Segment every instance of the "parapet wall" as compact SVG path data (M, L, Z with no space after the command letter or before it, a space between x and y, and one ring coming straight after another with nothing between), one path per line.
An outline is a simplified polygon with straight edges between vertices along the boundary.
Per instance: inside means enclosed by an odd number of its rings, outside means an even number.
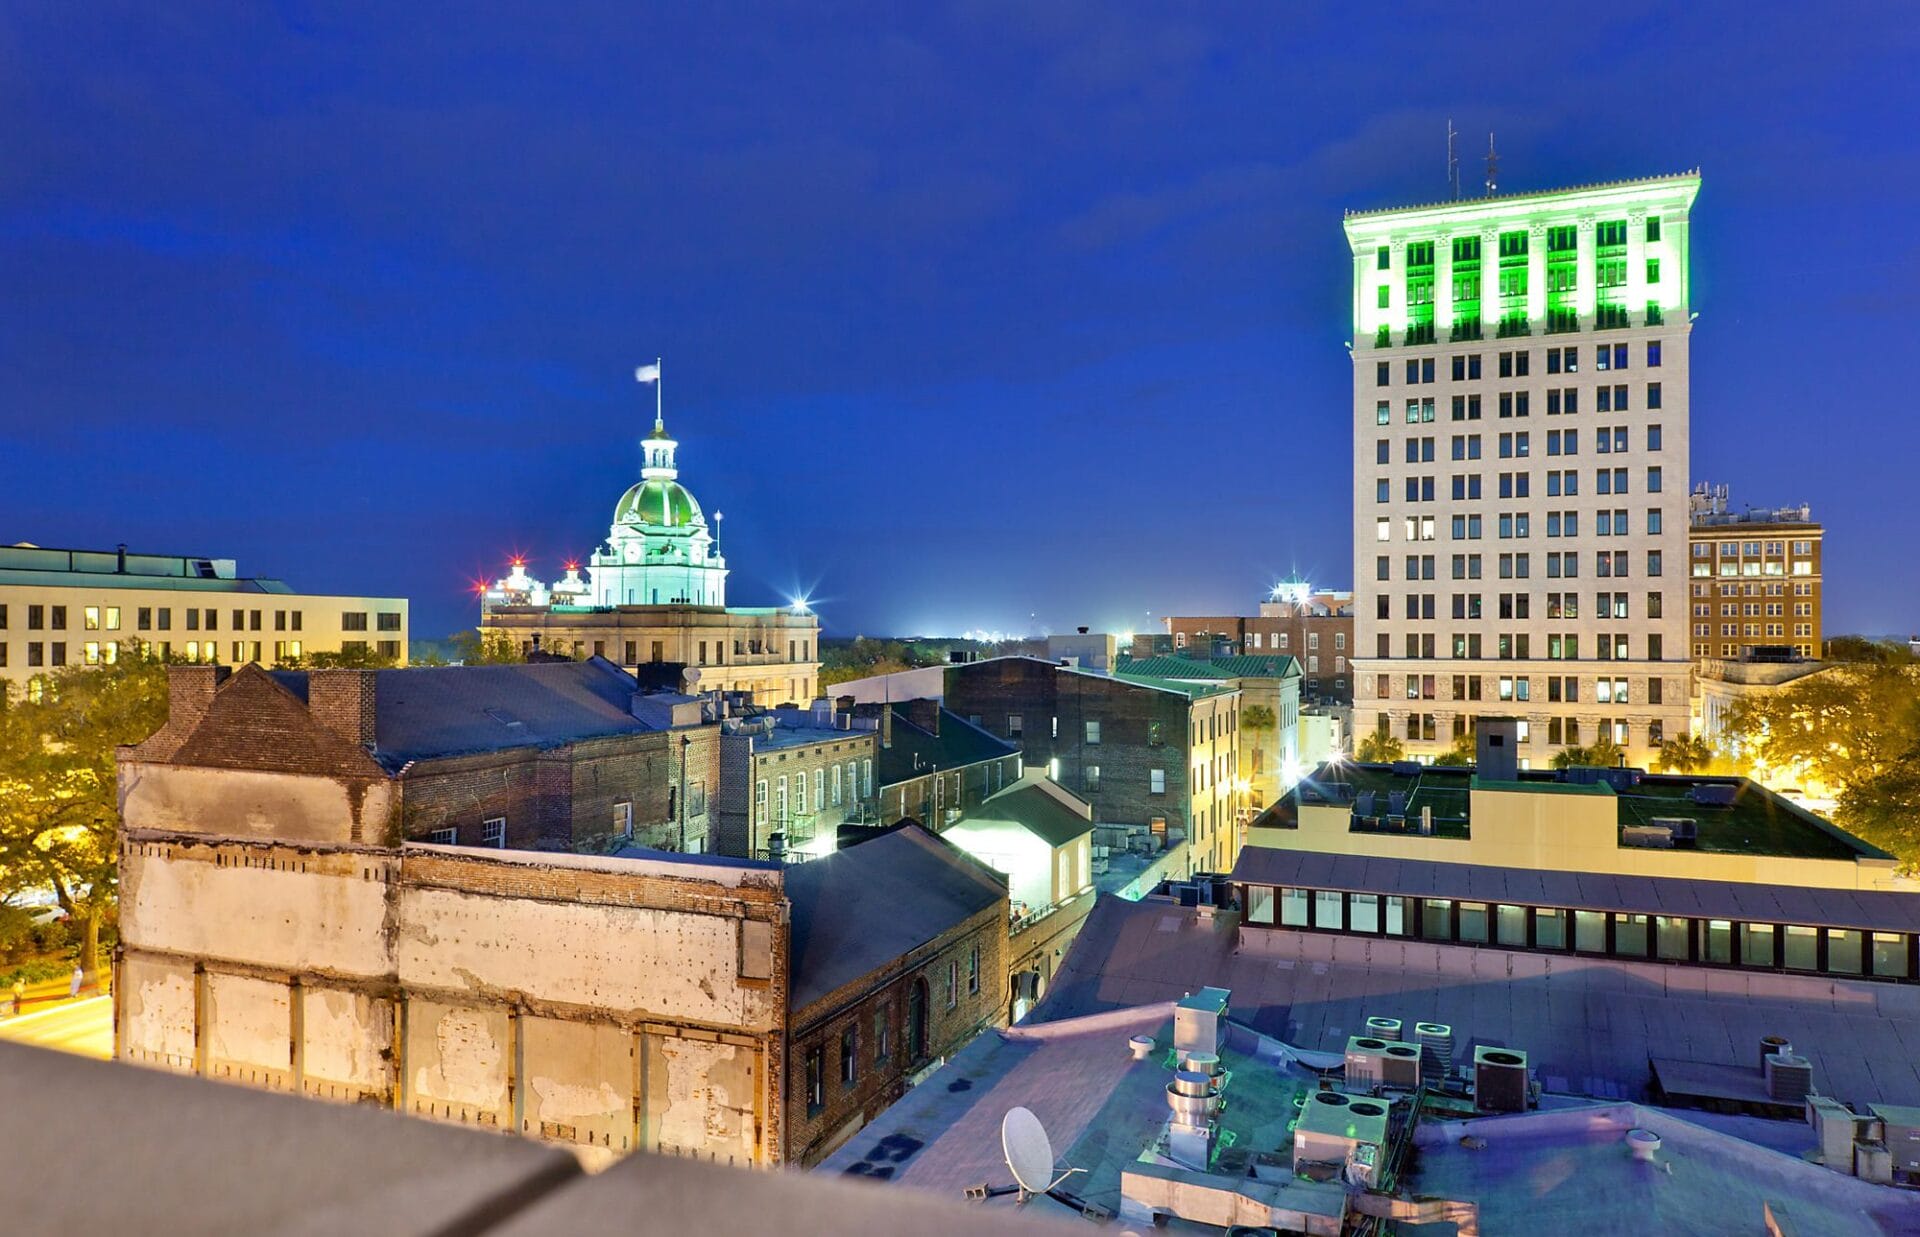
M612 1155L642 1147L736 1164L779 1160L779 1079L787 985L787 923L780 872L757 868L426 847L314 846L129 828L122 843L122 945L116 994L116 1055L122 1060L324 1098L374 1102L436 1119L518 1132Z

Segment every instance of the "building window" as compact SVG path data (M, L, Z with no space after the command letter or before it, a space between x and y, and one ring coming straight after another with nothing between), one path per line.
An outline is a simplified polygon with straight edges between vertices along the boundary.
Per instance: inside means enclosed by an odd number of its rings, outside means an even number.
M805 1072L806 1084L806 1100L808 1116L816 1115L824 1109L824 1084L823 1080L824 1060L823 1048L816 1046L807 1051Z
M481 835L481 845L498 848L505 848L506 820L503 816L483 820Z
M630 839L633 835L633 812L631 802L622 801L614 804L614 818L613 823L616 834Z
M1009 738L1021 738L1023 734L1023 720L1021 714L1007 714L1006 731Z
M1096 720L1089 720L1084 723L1085 742L1089 745L1098 745L1101 741L1101 723Z
M1309 925L1310 902L1308 890L1282 887L1280 891L1281 926L1304 927Z
M451 828L432 830L428 836L428 841L433 844L442 845L456 845L458 841L457 829Z
M843 1086L852 1086L858 1080L858 1061L856 1028L850 1025L843 1029L840 1038L840 1074Z
M1352 894L1349 899L1349 930L1356 933L1377 933L1380 929L1380 910L1378 894Z
M891 1055L890 1008L884 1005L874 1013L874 1056L876 1064L890 1060Z
M1271 886L1248 886L1246 891L1247 905L1247 921L1254 924L1272 925L1274 921L1274 891Z
M950 1010L956 1008L958 1003L958 960L948 959L946 974L945 1007Z
M969 955L968 978L967 992L971 995L978 995L980 989L981 967L981 956L978 944L971 947Z
M1083 781L1084 791L1089 794L1098 794L1100 789L1100 766L1096 765L1085 766Z

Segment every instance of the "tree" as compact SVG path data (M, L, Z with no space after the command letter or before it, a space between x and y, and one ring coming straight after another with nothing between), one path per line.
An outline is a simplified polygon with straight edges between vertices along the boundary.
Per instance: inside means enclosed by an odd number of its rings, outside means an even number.
M1437 766L1461 767L1474 765L1477 761L1477 750L1475 736L1470 731L1457 737L1449 749L1435 757L1432 763Z
M1391 735L1383 723L1373 732L1365 737L1356 750L1355 759L1362 763L1390 763L1404 758L1404 748L1400 740Z
M1591 745L1584 747L1575 746L1565 748L1554 755L1550 763L1553 769L1564 769L1576 767L1596 767L1607 768L1620 766L1624 752L1609 736L1603 735Z
M1826 640L1825 659L1831 662L1870 662L1882 664L1908 664L1914 662L1914 655L1906 644L1898 641L1877 639L1858 635L1838 635Z
M1781 692L1742 699L1728 711L1725 723L1734 754L1756 765L1756 772L1781 771L1818 780L1834 793L1836 821L1861 837L1896 854L1909 866L1920 862L1920 815L1913 807L1920 757L1920 665L1892 659L1848 661L1798 680Z
M1716 760L1717 754L1711 745L1703 738L1683 735L1667 739L1661 744L1655 765L1657 771L1669 773L1686 773L1704 770Z
M1243 728L1254 730L1272 730L1278 723L1273 709L1269 706L1256 704L1243 707L1240 717L1240 723Z
M286 669L386 669L396 666L396 659L381 655L363 644L357 647L345 648L335 651L318 651L306 653L295 659L280 664Z
M123 650L115 663L101 666L73 666L53 673L38 697L13 702L0 713L0 857L0 894L47 886L80 931L80 966L90 979L99 972L99 930L116 897L118 812L115 755L118 746L144 740L166 722L168 697L166 665L136 645Z
M454 660L463 665L507 664L522 664L526 659L519 646L508 632L496 628L460 631L450 635L447 642L455 655Z

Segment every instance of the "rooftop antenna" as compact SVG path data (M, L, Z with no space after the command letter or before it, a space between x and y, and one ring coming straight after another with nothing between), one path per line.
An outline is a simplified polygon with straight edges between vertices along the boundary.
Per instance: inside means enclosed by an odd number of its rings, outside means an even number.
M1457 132L1454 127L1452 119L1449 117L1447 124L1447 145L1448 177L1451 199L1458 200L1460 196L1460 180L1456 144Z
M1497 188L1498 166L1498 158L1495 148L1493 131L1489 131L1489 145L1486 160L1487 169L1486 180L1487 197L1494 196Z

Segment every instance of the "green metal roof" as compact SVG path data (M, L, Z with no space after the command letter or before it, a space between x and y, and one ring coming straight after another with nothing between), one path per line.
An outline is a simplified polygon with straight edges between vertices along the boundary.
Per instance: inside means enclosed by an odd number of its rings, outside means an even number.
M1123 661L1116 673L1146 677L1191 680L1218 680L1247 677L1268 678L1300 677L1299 665L1293 657L1284 655L1244 655L1201 659L1176 656L1163 656Z
M1115 680L1131 683L1139 686L1175 692L1186 695L1191 699L1200 699L1226 693L1237 689L1218 683L1193 682L1131 672L1116 671L1110 676Z
M615 522L671 528L682 528L704 523L699 505L685 488L677 482L655 478L643 481L629 488L616 507Z

